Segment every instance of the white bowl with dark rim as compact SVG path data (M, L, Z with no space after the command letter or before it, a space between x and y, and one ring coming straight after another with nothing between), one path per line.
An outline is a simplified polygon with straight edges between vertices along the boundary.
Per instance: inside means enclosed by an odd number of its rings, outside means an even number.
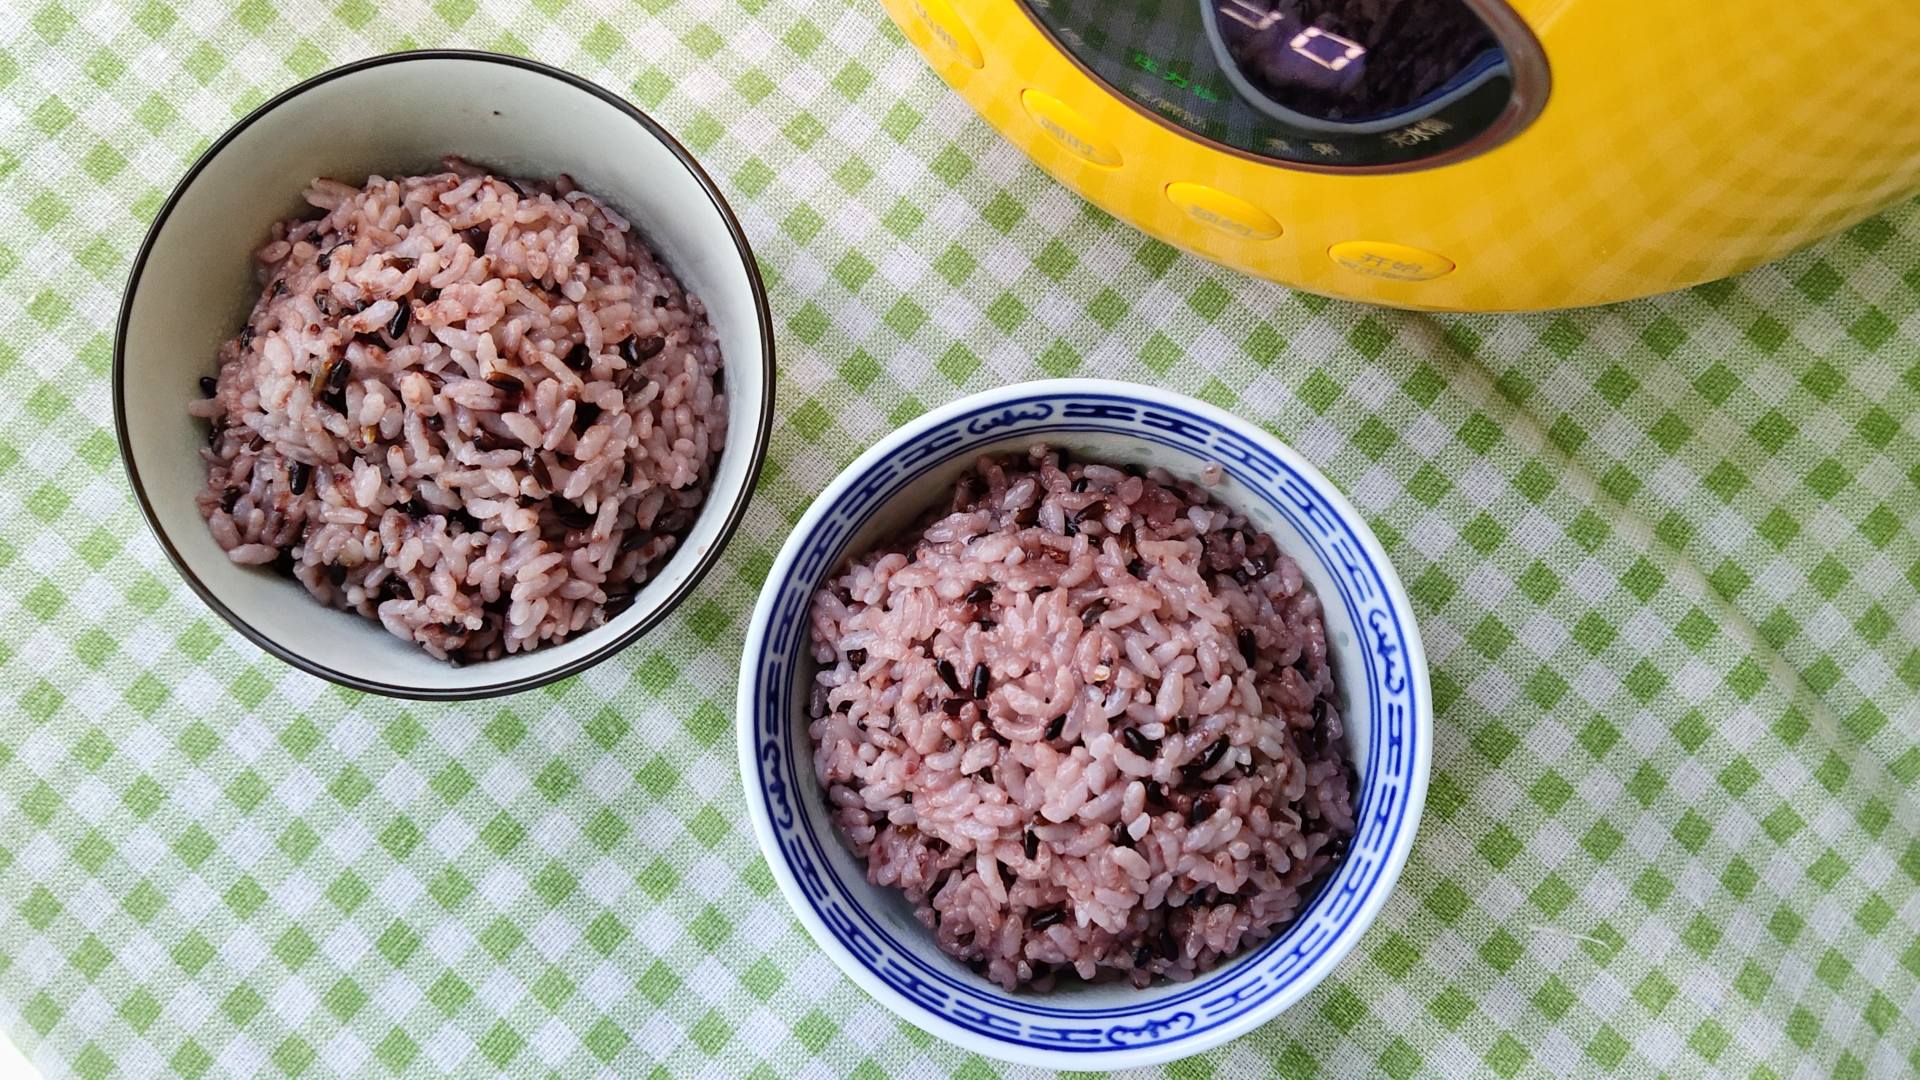
M1411 848L1426 794L1433 720L1423 647L1411 604L1371 529L1344 496L1299 454L1262 429L1219 408L1160 389L1107 380L1067 379L1013 385L978 393L921 416L870 448L835 478L790 534L767 578L747 634L738 693L738 745L750 816L777 883L811 936L851 979L906 1021L980 1054L1046 1068L1088 1070L1152 1065L1202 1052L1268 1022L1307 993L1353 948L1386 901ZM1065 985L1050 992L1010 992L941 952L898 890L873 885L834 829L825 796L815 776L805 703L817 667L811 658L809 608L820 583L849 559L912 524L927 508L950 497L954 480L982 454L1022 451L1039 442L1072 451L1077 460L1164 468L1193 480L1212 462L1225 474L1211 494L1243 514L1292 556L1319 597L1358 783L1355 833L1343 858L1287 929L1187 983Z
M742 516L765 454L774 400L772 319L746 235L714 182L681 143L628 101L584 79L533 61L490 53L432 50L379 56L327 71L274 97L236 124L201 156L164 204L134 262L120 316L113 363L114 412L122 456L138 503L164 550L200 598L255 644L302 670L359 690L421 699L467 699L521 691L583 670L620 650L663 620L713 566ZM729 428L706 499L682 544L621 612L604 625L530 652L459 666L436 659L367 618L323 606L296 582L264 568L235 565L215 543L193 501L205 483L206 424L186 413L201 377L215 373L218 346L238 333L259 294L253 255L274 222L309 211L301 192L316 175L360 183L371 173L392 177L436 171L449 153L512 175L550 177L563 172L621 212L685 287L702 298L721 343Z

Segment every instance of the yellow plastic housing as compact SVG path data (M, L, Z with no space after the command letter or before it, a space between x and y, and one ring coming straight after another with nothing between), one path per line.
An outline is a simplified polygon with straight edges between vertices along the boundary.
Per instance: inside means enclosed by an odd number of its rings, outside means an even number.
M1061 51L1015 0L881 0L907 37L984 118L1048 172L1105 210L1170 244L1243 271L1316 293L1405 308L1465 311L1546 309L1612 302L1713 280L1759 264L1855 222L1911 190L1920 179L1920 0L1835 0L1800 8L1727 0L1648 5L1630 0L1516 0L1510 5L1543 46L1551 72L1551 91L1541 114L1512 140L1465 161L1409 172L1341 175L1260 161L1181 132L1108 88Z

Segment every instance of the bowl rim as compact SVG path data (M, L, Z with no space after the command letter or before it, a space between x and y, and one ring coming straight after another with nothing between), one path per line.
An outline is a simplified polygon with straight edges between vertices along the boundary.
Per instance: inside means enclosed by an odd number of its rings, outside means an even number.
M1405 825L1383 858L1380 875L1339 936L1294 987L1237 1017L1195 1035L1140 1047L1074 1052L1009 1043L965 1029L899 995L849 953L804 898L805 891L785 858L764 801L750 793L746 799L756 838L787 904L815 942L852 981L899 1018L967 1050L1012 1063L1058 1069L1113 1069L1157 1065L1218 1047L1274 1019L1319 985L1356 947L1390 897L1410 855L1423 814L1431 767L1433 705L1423 640L1409 595L1369 524L1343 492L1298 451L1277 436L1226 410L1161 386L1102 378L1057 378L1013 383L969 394L911 420L870 446L834 476L787 535L756 601L746 633L736 696L736 741L743 786L751 791L762 787L756 750L757 682L749 673L765 654L773 609L785 580L792 575L805 539L817 531L859 476L909 442L955 418L1000 401L1053 394L1110 394L1150 403L1152 399L1200 414L1265 447L1286 462L1345 520L1377 568L1388 606L1404 614L1407 665L1413 679L1415 708L1408 722L1421 739L1408 772Z
M127 276L115 328L111 372L112 408L120 460L148 529L181 577L200 600L259 648L299 670L348 688L394 698L428 701L480 700L530 690L584 671L629 646L673 612L717 564L743 520L765 460L775 407L775 339L771 309L758 264L742 225L715 181L690 151L661 124L624 97L572 72L528 58L482 50L429 48L379 54L331 68L288 87L250 111L204 150L172 189L145 234ZM362 678L316 663L262 633L231 610L188 565L158 521L133 456L126 423L126 345L133 303L152 249L173 210L204 169L244 131L296 97L329 82L383 66L422 60L449 60L499 64L542 75L591 94L624 113L677 158L708 197L731 238L748 279L760 336L762 397L746 471L713 543L696 561L684 580L631 628L572 661L512 679L465 687L434 689ZM710 500L701 509L702 516L719 506ZM468 665L467 670L484 671L484 662Z

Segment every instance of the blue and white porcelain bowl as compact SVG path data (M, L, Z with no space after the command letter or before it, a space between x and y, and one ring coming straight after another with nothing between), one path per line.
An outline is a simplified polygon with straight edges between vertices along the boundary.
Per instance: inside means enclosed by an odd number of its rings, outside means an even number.
M1217 408L1167 391L1105 380L1058 380L1010 386L970 396L915 420L860 456L827 487L789 537L763 588L746 640L738 701L739 747L748 804L764 854L801 922L851 979L908 1022L970 1050L1014 1062L1054 1068L1106 1069L1159 1063L1204 1051L1269 1021L1312 989L1355 945L1388 897L1413 842L1426 791L1432 733L1432 708L1422 644L1408 598L1373 534L1350 503L1300 455L1251 423ZM1348 856L1289 930L1188 983L1064 987L1049 993L1006 991L939 951L900 893L868 884L862 867L836 836L812 766L805 707L814 667L808 646L808 607L823 578L847 559L914 522L980 454L1022 449L1040 441L1114 463L1159 466L1195 479L1209 462L1225 470L1215 496L1244 513L1294 557L1321 598L1359 784L1356 833Z

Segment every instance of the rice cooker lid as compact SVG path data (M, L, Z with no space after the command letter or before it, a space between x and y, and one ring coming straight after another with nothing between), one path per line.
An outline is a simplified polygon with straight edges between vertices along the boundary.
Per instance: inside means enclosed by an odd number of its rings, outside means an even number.
M1388 171L1432 166L1482 152L1516 134L1539 112L1547 93L1547 63L1536 39L1503 0L1019 0L1038 25L1087 71L1155 119L1231 151L1284 164L1327 170Z

